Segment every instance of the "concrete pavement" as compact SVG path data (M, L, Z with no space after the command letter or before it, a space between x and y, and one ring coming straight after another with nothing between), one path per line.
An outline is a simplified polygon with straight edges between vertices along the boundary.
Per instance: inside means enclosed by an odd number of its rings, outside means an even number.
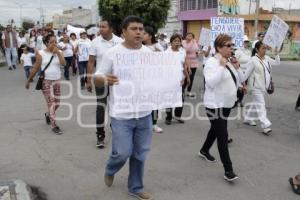
M209 127L208 121L200 121L194 117L183 125L174 123L170 126L165 126L162 119L158 122L166 131L162 134L154 134L152 148L146 164L145 175L145 182L146 190L152 192L157 200L197 200L201 199L212 200L295 200L299 197L292 193L287 179L300 171L300 134L297 129L297 123L300 118L300 112L294 111L295 102L299 92L300 62L282 62L281 67L274 67L273 73L276 93L267 98L268 114L273 124L273 130L272 135L268 137L261 134L259 127L247 127L237 120L229 121L229 132L235 141L229 146L234 168L240 179L233 184L229 184L223 180L223 170L220 161L214 164L208 163L198 157L197 153L205 138ZM70 120L57 122L65 133L60 136L54 135L44 121L44 113L46 109L45 101L41 93L34 90L35 81L28 92L24 87L25 77L22 67L10 72L6 67L1 67L0 72L0 89L1 93L0 104L0 180L21 179L32 185L40 186L47 195L49 200L128 200L133 199L127 195L127 184L128 166L124 167L116 176L113 187L107 188L103 181L103 174L106 160L110 152L111 140L111 134L107 133L107 148L99 151L95 146L96 139L94 128L81 128L77 122L79 105L84 102L95 103L94 99L86 100L79 98L77 92L69 99L62 100L63 103L71 103L74 114ZM86 106L80 115L83 122L91 124L95 123L95 106ZM186 101L196 104L199 100L202 78L200 69L197 73L196 82L193 89L198 95L198 99ZM66 105L59 109L58 116L66 117L70 109ZM216 143L211 152L219 160ZM189 107L184 107L185 117L190 114ZM68 88L65 84L62 91L64 95L68 93ZM77 88L76 84L77 80L73 77L70 82ZM198 112L204 117L203 108Z

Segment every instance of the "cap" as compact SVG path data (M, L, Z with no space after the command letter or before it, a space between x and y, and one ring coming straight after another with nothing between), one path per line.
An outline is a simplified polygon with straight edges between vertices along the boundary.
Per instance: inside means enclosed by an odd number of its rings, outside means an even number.
M247 35L244 35L243 39L244 43L245 41L249 41L249 39Z
M81 30L80 32L80 36L82 34L86 34L88 33L84 30Z

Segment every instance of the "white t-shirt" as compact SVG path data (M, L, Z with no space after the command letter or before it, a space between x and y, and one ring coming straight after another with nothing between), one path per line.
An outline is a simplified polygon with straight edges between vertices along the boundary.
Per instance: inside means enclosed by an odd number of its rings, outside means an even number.
M88 61L89 57L89 50L91 46L91 42L88 38L86 39L79 39L78 42L78 59L80 62L87 61Z
M214 48L212 46L210 50L210 51L207 57L206 58L203 52L203 65L205 65L207 60L211 57L215 55L216 53ZM202 50L203 51L208 51L209 46L208 48L208 46L204 46Z
M157 42L157 43L150 45L145 45L153 51L164 51L165 50L160 43Z
M100 67L103 55L107 52L107 50L113 47L122 42L124 40L118 37L113 34L113 35L112 39L108 41L106 40L101 36L98 37L93 40L91 46L89 50L89 55L96 56L96 70Z
M60 67L61 67L58 56L55 54L53 59L51 63L48 67L45 72L45 79L48 80L59 80L61 77L61 72ZM41 70L43 70L49 62L53 54L54 53L49 52L45 50L40 50L39 53L41 55L42 59Z
M36 44L35 37L31 37L29 40L29 47L32 48L36 48Z
M78 44L78 40L77 39L73 40L70 39L70 43L71 43L74 49L76 48Z
M19 38L21 37L17 37L18 47L19 48L22 46L20 45L27 44L27 41L25 37Z
M180 60L182 67L183 71L182 76L183 79L185 77L184 70L184 65L186 57L186 50L183 48L179 48L179 51L173 51L171 47L167 47L169 48L164 52L173 52L177 53L180 59Z
M32 57L35 57L35 54L33 53L28 52L27 54L23 53L22 54L20 60L23 61L23 66L33 66L32 61Z
M62 50L63 52L64 57L73 57L73 45L72 47L71 43L67 43L61 42L57 45L62 49L63 49L65 50ZM63 48L67 48L65 49Z
M101 63L101 67L96 69L95 75L102 75L113 74L114 68L113 60L114 60L116 54L119 53L134 53L147 52L151 52L151 51L148 47L144 46L143 46L139 49L130 49L126 48L123 44L119 44L107 51L104 55ZM114 102L114 94L113 89L114 91L114 86L110 86L110 93L109 108L110 116L114 118L121 119L128 119L141 118L151 114L151 111L140 112L128 113L123 113L121 114L116 112Z
M36 49L39 50L45 49L46 47L43 42L43 36L39 35L37 38L36 45Z

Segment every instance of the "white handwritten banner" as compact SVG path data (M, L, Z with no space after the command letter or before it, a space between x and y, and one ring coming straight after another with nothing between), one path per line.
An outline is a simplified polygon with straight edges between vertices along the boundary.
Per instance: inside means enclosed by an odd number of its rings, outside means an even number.
M204 28L202 28L201 31L199 41L199 45L204 46L210 46L211 44L211 33L210 29Z
M117 76L119 80L119 84L111 87L113 95L110 96L111 105L116 112L117 113L124 113L157 110L167 108L182 106L182 92L181 81L183 78L183 67L179 60L179 56L177 53L157 52L143 53L120 53L115 55L113 66L113 74Z
M242 18L219 17L218 17L212 17L211 20L211 43L212 45L214 41L218 35L222 33L230 35L233 38L232 42L234 43L236 48L243 48L244 27L244 19Z
M281 46L284 40L286 35L289 28L288 24L286 23L281 19L275 15L274 15L272 19L271 23L264 38L263 43L275 49L277 46L278 50Z

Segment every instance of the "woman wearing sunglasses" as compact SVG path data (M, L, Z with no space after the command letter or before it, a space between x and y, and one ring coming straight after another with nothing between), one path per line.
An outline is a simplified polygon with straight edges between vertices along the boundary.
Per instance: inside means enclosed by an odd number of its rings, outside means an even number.
M238 74L235 68L238 64L236 60L231 60L231 57L233 50L232 38L225 34L221 34L214 40L214 46L217 54L213 57L210 57L207 61L203 72L205 80L204 107L205 106L207 115L210 121L211 126L206 139L198 155L209 162L216 162L215 158L209 153L210 149L215 141L217 140L219 154L225 170L224 179L228 181L233 181L239 178L234 172L228 149L228 140L227 119L229 116L231 109L234 105L237 99L237 90L240 83Z

